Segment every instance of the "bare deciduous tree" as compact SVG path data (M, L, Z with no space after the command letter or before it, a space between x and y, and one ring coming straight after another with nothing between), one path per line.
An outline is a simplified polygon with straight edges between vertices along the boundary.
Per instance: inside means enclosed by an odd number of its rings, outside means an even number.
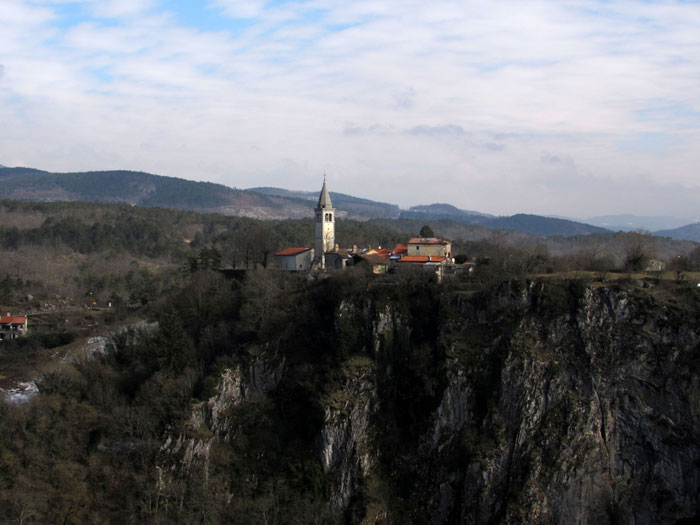
M617 234L620 238L620 250L622 262L622 267L626 272L640 271L644 269L649 261L654 256L655 242L653 236L648 232L639 230L632 232L628 232Z

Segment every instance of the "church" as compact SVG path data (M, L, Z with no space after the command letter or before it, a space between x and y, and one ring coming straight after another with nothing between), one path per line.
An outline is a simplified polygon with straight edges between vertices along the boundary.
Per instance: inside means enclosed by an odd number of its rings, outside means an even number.
M379 248L358 250L356 246L351 249L341 249L335 242L335 224L336 212L333 206L324 175L324 179L314 217L314 248L300 247L287 248L274 254L278 269L297 271L343 269L357 261L364 261L371 265L374 273L384 273L403 265L420 266L440 274L446 264L455 264L452 255L452 243L443 239L412 237L407 244L400 244L393 250Z
M278 267L285 270L303 271L317 268L322 270L327 268L327 259L332 259L331 267L336 267L337 257L335 257L337 247L335 243L335 213L324 176L323 184L317 205L315 209L314 248L299 247L293 248L287 248L274 254Z

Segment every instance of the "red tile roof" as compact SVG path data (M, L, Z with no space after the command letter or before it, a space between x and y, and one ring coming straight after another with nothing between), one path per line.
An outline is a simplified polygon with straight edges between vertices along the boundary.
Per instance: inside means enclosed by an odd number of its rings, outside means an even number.
M442 262L446 260L446 256L405 256L398 260L398 262L425 263L432 262Z
M0 324L26 324L27 320L26 316L0 316Z
M414 237L409 239L409 244L424 244L422 245L428 244L435 245L439 244L441 245L450 244L450 242L442 239L436 238L430 238Z
M281 251L274 254L274 255L279 256L291 256L298 255L304 252L311 250L311 248L299 247L294 247L290 248L287 248Z
M407 244L403 243L398 243L400 244L397 244L393 251L394 254L400 254L407 253L408 248Z

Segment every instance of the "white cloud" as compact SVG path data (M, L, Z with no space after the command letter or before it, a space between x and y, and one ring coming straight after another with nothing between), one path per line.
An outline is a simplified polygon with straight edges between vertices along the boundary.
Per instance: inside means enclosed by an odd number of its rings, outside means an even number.
M652 195L674 195L658 189L684 187L697 196L700 131L700 5L662 1L599 3L578 1L429 2L361 1L342 3L320 0L275 3L216 0L207 5L220 15L216 30L188 25L154 1L82 1L85 17L65 21L62 9L67 2L6 0L0 4L0 121L0 164L21 163L54 170L130 168L245 187L260 184L314 189L324 168L338 190L407 205L432 200L495 213L531 212L590 215L588 207L608 206L594 213L622 211L670 213L691 201L661 202ZM601 198L626 183L632 189L630 200ZM597 185L596 191L586 190L580 181Z

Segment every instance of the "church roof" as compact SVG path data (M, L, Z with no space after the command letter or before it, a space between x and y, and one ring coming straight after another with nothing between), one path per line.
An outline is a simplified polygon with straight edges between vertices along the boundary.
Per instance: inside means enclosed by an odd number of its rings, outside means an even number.
M326 185L325 178L319 199L317 208L321 209L332 208L332 204L331 199Z

